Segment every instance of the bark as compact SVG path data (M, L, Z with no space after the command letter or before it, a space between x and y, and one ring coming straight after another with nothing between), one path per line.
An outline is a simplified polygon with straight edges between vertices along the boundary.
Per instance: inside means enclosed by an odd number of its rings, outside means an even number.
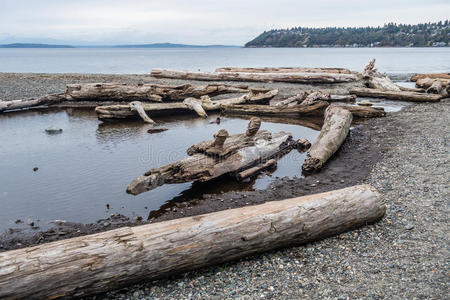
M236 176L239 181L241 181L245 179L256 175L261 172L265 170L276 166L277 162L275 159L270 159L264 163L254 167L250 168L239 173Z
M381 196L369 185L359 185L334 191L216 212L202 215L133 227L124 227L102 233L72 238L27 248L0 253L0 298L15 299L46 299L82 297L115 289L143 280L151 280L215 264L219 264L263 252L293 245L299 245L331 236L378 221L385 213L386 208Z
M264 67L260 68L254 67L245 68L241 67L222 67L224 68L219 68L214 71L217 72L228 72L251 73L327 73L346 74L350 74L355 73L347 69L341 68L308 68L286 67Z
M161 69L153 69L150 76L157 78L165 78L178 79L193 80L216 81L238 81L261 82L281 82L304 83L332 83L351 82L359 80L361 78L356 74L346 74L324 73L248 73L226 72L215 73L199 72L192 72Z
M325 108L330 104L325 101L319 101L309 105L302 105L302 104L291 106L280 106L258 105L232 105L224 106L223 110L225 114L257 115L258 116L280 117L289 118L298 118L302 116L323 116Z
M271 90L265 93L254 90L250 90L248 94L240 97L211 101L206 101L206 98L197 100L205 112L210 111L216 111L220 110L222 106L243 103L266 103L278 94L278 90ZM181 114L188 114L193 112L193 106L188 106L187 104L192 104L193 100L192 99L186 104L181 102L163 103L144 103L143 106L145 112L151 116ZM132 111L129 105L125 104L116 105L100 106L95 108L98 118L103 121L108 121L124 119L136 118L136 112Z
M430 74L416 74L411 77L411 81L415 81L414 82L420 79L426 78L439 79L446 79L450 80L450 73L434 73Z
M351 112L353 116L353 117L360 118L366 118L383 117L387 114L386 113L382 107L372 107L356 105L350 105L338 103L335 103L330 106L335 106L343 108Z
M325 113L325 120L319 136L316 141L312 145L302 166L302 170L305 172L311 172L320 169L327 161L341 146L348 134L352 119L352 114L346 109L336 106L330 106Z
M371 88L376 89L391 91L400 91L400 87L398 86L387 76L378 72L375 68L375 59L374 59L369 62L369 63L365 68L362 73L363 77L366 82L366 85Z
M366 97L379 98L384 98L392 100L408 101L415 102L437 102L443 97L440 95L430 94L413 92L399 91L389 91L373 89L363 88L352 88L349 92L358 96Z
M217 147L217 139L223 137L220 133L216 134L215 140L205 142L195 145L188 149L189 157L168 165L151 169L144 174L135 179L127 188L127 193L136 195L155 188L164 184L182 183L186 182L195 181L205 182L223 175L228 174L234 176L236 174L268 160L282 155L291 150L295 145L290 133L281 132L272 134L266 131L259 131L253 136L247 136L247 134L241 134L228 137L222 146Z
M29 108L38 106L49 105L62 102L66 99L63 94L51 94L47 95L37 98L23 99L7 101L0 101L0 112L11 110L16 110Z
M200 97L206 95L213 96L221 94L234 93L244 93L249 91L247 85L238 85L234 86L230 85L210 84L211 85L194 86L190 84L178 85L179 86L172 85L144 84L103 83L86 83L82 84L67 84L66 95L67 99L80 100L95 100L118 101L153 101L160 102L164 100L183 100L189 97Z

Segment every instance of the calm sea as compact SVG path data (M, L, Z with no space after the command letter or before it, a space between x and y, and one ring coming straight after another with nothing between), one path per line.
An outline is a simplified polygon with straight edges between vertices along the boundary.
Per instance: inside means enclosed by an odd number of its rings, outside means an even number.
M305 48L268 48L264 49L246 48L171 48L167 49L109 48L75 48L71 49L0 49L0 72L70 73L87 73L124 74L129 73L140 74L147 73L153 68L165 68L191 70L213 71L216 67L231 66L295 66L318 67L344 67L360 71L371 58L377 58L377 66L380 71L391 73L440 72L450 72L450 48Z

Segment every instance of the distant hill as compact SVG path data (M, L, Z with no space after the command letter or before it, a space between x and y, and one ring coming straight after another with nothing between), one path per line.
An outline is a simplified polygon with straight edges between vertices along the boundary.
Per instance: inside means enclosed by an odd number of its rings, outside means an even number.
M79 45L81 46L63 45L44 44L36 43L12 43L10 44L0 44L0 48L229 48L238 47L240 46L216 45L187 45L183 44L163 43L141 44L119 45Z
M278 29L266 31L245 45L245 47L431 47L429 46L437 47L450 46L450 25L448 20L435 23L428 23L413 25L407 25L391 23L387 24L382 27L361 27L341 28L337 27L317 28L311 28L297 27L289 29Z
M125 45L117 45L113 47L124 48L228 48L237 47L239 46L219 45L189 45L183 44L163 43L154 43L150 44L145 44Z
M0 48L74 48L74 46L66 45L55 45L49 44L21 43L14 43L10 44L4 44L0 45Z

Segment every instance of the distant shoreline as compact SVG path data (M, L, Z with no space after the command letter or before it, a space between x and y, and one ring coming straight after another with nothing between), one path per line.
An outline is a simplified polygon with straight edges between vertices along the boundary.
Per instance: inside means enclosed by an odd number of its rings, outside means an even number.
M60 45L52 44L30 43L12 43L10 44L0 44L0 48L4 48L13 49L17 48L21 49L26 48L85 48L161 48L159 49L166 48L241 48L244 46L228 45L196 45L180 44L164 43L142 44L115 45Z

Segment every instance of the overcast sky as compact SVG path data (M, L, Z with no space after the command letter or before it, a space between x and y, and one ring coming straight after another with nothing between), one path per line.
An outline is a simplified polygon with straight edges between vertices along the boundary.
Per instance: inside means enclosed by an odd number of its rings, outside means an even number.
M167 42L193 44L218 44L241 45L255 37L264 30L297 26L321 27L326 26L353 26L382 25L388 22L406 23L410 24L433 21L445 20L450 14L450 0L279 0L275 1L261 0L131 0L0 0L0 41L64 41L68 43L83 43L110 44Z

